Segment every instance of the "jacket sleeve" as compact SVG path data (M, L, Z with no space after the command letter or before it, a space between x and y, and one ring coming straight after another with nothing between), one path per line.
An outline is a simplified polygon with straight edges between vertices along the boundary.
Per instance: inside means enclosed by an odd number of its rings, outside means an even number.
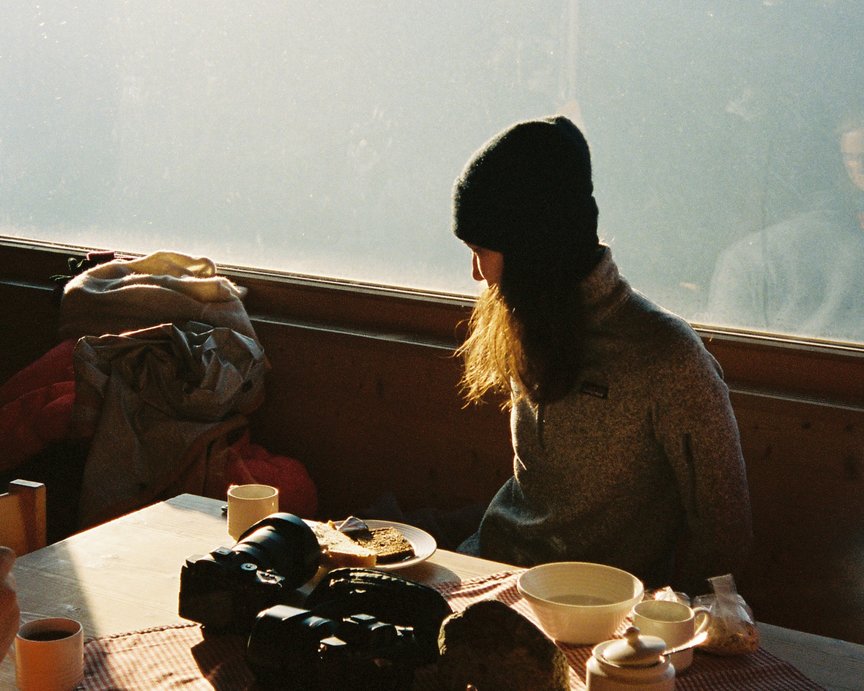
M752 521L746 470L740 443L739 431L720 366L697 339L686 343L672 360L667 387L654 407L655 431L672 468L686 515L685 533L676 557L676 585L692 595L708 591L706 578L727 573L739 574L752 541Z

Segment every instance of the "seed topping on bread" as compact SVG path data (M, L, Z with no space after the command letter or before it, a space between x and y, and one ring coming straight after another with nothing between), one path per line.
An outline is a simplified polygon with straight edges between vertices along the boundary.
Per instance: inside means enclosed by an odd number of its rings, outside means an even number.
M371 528L368 536L359 533L354 535L353 539L362 546L372 550L376 553L378 563L387 564L399 562L415 556L413 545L405 537L396 527Z

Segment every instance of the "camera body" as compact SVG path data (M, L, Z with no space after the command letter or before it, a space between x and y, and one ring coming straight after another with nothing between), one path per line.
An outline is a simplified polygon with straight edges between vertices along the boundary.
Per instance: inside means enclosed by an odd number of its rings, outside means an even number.
M221 547L206 555L193 555L187 559L181 571L178 613L181 617L195 621L216 632L249 633L259 612L277 603L316 574L320 557L320 548L312 529L296 516L285 513L274 513L248 529L232 547Z
M181 571L179 616L199 623L215 631L245 633L250 629L258 613L277 602L285 589L285 578L270 569L259 569L255 564L242 560L242 556L223 546L207 555L195 555L187 559Z
M410 688L417 661L417 645L412 628L383 622L368 614L356 614L337 620L317 616L312 611L285 605L276 605L259 613L253 626L247 645L247 659L261 685L265 688L290 689L296 691L327 691L337 688L344 691L374 689L384 691Z

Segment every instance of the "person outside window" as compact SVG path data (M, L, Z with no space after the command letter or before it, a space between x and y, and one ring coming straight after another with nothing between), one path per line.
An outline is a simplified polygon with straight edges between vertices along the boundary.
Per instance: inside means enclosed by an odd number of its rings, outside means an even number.
M464 361L462 386L468 401L479 402L488 393L505 393L510 410L514 473L488 504L477 532L460 545L459 551L522 566L568 560L601 562L630 571L651 587L670 585L693 591L708 590L704 578L739 570L752 537L748 488L737 426L719 366L690 326L682 319L656 305L630 287L613 261L611 249L599 241L589 148L580 130L569 120L560 116L517 123L495 136L473 155L453 186L453 232L472 250L473 278L486 284L469 321L469 335L458 351Z
M838 178L832 189L813 194L807 211L747 235L726 248L718 257L710 284L708 301L700 321L780 333L854 342L864 342L864 215L864 115L854 115L843 118L834 134L831 155Z

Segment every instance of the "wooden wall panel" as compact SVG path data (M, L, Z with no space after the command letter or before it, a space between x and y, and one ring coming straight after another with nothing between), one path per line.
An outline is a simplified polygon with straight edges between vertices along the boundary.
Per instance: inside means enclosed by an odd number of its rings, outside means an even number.
M395 492L402 508L411 509L433 506L451 508L476 501L487 501L511 472L512 464L507 417L493 405L463 408L457 392L458 364L447 349L410 344L308 328L258 323L254 324L274 368L268 378L266 409L253 416L255 438L261 443L291 454L307 463L321 490L322 509L338 516L360 508L387 490Z
M4 382L15 373L57 344L57 305L50 289L34 289L28 286L4 283L0 282L0 355L0 383Z
M780 625L864 643L864 410L810 404L739 393L733 397L747 465L753 505L755 544L741 587L759 617Z

